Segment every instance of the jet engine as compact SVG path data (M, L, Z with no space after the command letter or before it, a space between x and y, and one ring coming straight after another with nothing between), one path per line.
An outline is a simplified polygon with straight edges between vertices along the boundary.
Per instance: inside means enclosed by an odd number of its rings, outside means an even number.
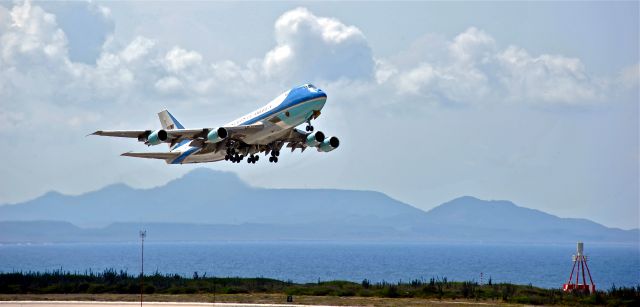
M328 139L323 141L318 147L318 151L327 152L329 152L339 147L339 143L340 143L338 138L334 136L333 136Z
M225 128L221 127L220 128L211 130L208 134L207 137L207 142L210 143L217 143L223 140L228 137L228 132Z
M168 139L168 135L166 131L164 130L158 130L151 132L147 137L147 139L145 143L148 145L157 145L164 142Z
M314 133L312 133L307 135L306 140L306 145L311 147L315 147L320 145L325 139L324 133L320 132L322 131L318 131Z

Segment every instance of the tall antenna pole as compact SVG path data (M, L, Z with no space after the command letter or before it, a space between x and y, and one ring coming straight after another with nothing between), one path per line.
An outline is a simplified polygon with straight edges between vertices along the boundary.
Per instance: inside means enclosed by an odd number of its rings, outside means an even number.
M140 306L142 307L143 302L143 298L144 280L143 282L144 276L144 240L146 236L146 230L141 230L139 233L141 241L141 265L140 286Z

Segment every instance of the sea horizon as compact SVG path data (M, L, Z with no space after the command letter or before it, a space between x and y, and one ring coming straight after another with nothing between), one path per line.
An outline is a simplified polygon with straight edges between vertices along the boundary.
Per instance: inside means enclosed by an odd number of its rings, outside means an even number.
M559 288L568 280L572 265L571 257L575 252L575 244L439 243L403 242L253 241L201 242L163 242L145 241L145 275L157 273L190 277L195 273L212 277L262 277L303 283L333 280L360 282L365 279L375 282L393 282L439 278L458 281L473 281L486 284L490 278L494 284L504 282L550 288ZM82 274L86 272L101 272L108 269L123 270L133 274L140 274L140 241L106 243L40 243L0 244L0 272L45 272L62 271ZM589 257L589 267L594 281L599 289L608 289L612 286L640 286L640 250L636 244L591 244L586 242L585 252Z

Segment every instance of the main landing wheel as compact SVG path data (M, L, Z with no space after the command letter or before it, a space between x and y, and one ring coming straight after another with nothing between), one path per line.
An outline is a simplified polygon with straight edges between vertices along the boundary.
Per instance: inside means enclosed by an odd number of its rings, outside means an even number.
M312 132L314 131L314 127L310 125L309 125L305 127L305 130L308 132Z
M251 155L247 160L247 162L251 164L255 164L258 160L260 158L256 155Z

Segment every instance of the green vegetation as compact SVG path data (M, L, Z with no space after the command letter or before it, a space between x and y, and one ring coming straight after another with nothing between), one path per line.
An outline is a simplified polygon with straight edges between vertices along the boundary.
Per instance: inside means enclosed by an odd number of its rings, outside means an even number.
M301 284L266 278L226 278L201 276L195 272L192 278L187 278L177 275L164 275L157 273L144 276L144 292L148 294L204 294L208 293L229 294L252 293L280 293L289 295L318 296L409 298L441 299L452 300L461 299L482 301L487 300L521 304L570 305L591 305L636 306L640 305L640 285L636 287L613 287L607 291L599 291L593 295L565 293L557 289L548 289L503 283L491 283L484 285L469 281L458 282L440 278L392 283L385 282L373 283L366 279L359 283L344 281L331 281ZM28 272L0 273L0 294L78 294L82 293L95 294L134 294L140 292L140 275L130 275L125 271L106 270L100 273L86 272L82 274L58 271L44 273L36 272Z

